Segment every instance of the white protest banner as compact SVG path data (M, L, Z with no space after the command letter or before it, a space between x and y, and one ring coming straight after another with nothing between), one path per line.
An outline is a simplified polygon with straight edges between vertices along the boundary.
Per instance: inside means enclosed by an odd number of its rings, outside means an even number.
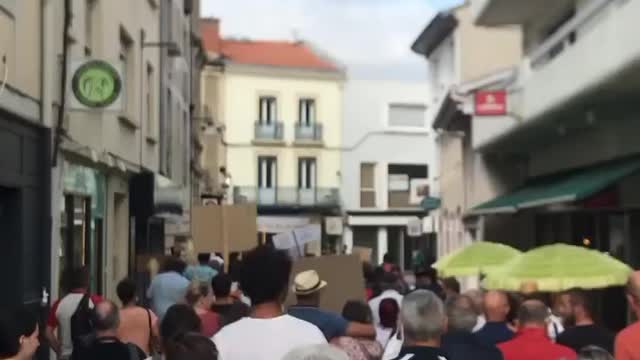
M287 249L298 248L301 254L305 244L314 241L320 241L322 236L321 227L319 224L312 224L297 228L292 231L281 233L272 238L274 246L278 249L287 250Z

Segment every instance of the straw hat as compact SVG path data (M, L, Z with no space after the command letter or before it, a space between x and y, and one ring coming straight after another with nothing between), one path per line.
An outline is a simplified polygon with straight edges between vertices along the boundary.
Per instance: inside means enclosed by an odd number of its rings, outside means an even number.
M327 285L326 281L320 279L319 274L314 270L308 270L299 273L295 276L294 280L293 291L296 295L308 295L318 291L323 288Z

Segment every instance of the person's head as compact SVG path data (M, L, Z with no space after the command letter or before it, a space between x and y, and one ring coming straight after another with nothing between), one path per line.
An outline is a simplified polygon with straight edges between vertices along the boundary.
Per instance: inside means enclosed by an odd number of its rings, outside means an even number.
M89 285L89 270L85 267L74 268L71 272L70 279L70 290L79 289L87 289Z
M415 277L416 286L420 287L421 286L428 286L437 282L437 270L431 267L427 267L416 270Z
M209 284L197 281L193 281L190 285L186 292L185 299L189 305L203 309L207 309L210 307L212 300Z
M302 305L318 307L320 304L320 296L323 289L327 284L327 282L321 279L316 270L306 270L295 275L293 282L293 291L296 296L298 304Z
M282 360L349 360L348 355L336 347L324 344L326 345L314 345L297 348L286 354Z
M458 332L471 333L477 322L477 316L473 302L473 301L470 297L463 295L456 295L458 296L453 296L447 299L446 308L446 312L448 324L448 331L453 332Z
M400 305L395 299L391 298L386 298L381 301L379 307L379 316L382 327L387 328L395 329L397 326L400 309Z
M468 296L473 302L475 311L478 316L483 314L484 310L484 297L485 293L482 290L478 289L472 289L464 292L463 295Z
M271 302L277 302L282 303L285 299L292 266L292 262L287 253L268 246L259 246L248 252L243 259L243 263L239 270L240 280L241 285L244 292L251 300L253 306Z
M160 325L160 334L163 340L163 344L167 345L165 342L170 340L181 334L194 332L195 333L199 333L201 328L201 321L193 308L186 304L175 304L168 309Z
M520 327L523 328L535 327L538 328L546 328L548 318L549 314L547 306L542 302L538 300L525 300L520 306L518 313L518 322Z
M561 292L553 294L551 297L552 301L552 311L555 315L559 317L565 322L571 317L572 313L572 307L570 301L570 296L569 292Z
M614 360L613 356L605 350L599 347L595 346L586 346L579 351L577 355L578 355L577 360Z
M401 320L406 341L410 344L429 342L439 343L441 335L446 331L447 322L443 303L437 295L430 291L426 290L417 290L404 297L401 309Z
M627 299L631 308L632 308L638 317L640 317L640 271L635 271L631 273L627 282L626 289Z
M348 321L368 324L372 324L372 317L371 310L369 305L359 300L351 300L346 302L343 308L342 312L342 316Z
M204 336L197 332L189 332L185 333L180 333L171 338L164 341L165 360L183 360L187 359L192 360L214 360L218 359L218 352L216 347L212 340Z
M32 313L23 307L15 309L4 308L0 312L0 359L14 358L19 359L31 359L40 345L39 340L39 329L36 315Z
M460 293L460 284L455 277L447 277L442 280L443 287L447 295L447 297L452 296L459 295Z
M386 272L382 275L380 283L381 290L385 291L388 290L393 290L400 291L401 286L400 285L400 280L397 274L392 272Z
M232 281L229 275L225 273L220 273L212 278L211 282L213 293L217 300L228 298L230 296L232 284Z
M594 313L594 305L592 300L585 290L581 289L572 289L566 292L569 298L570 308L570 313L565 321L570 324L575 324L576 322L593 321Z
M208 265L211 259L211 257L210 253L199 253L197 257L199 265Z
M121 302L123 306L129 305L135 303L136 301L137 286L136 282L131 279L127 278L119 282L116 289L117 295Z
M96 305L93 314L93 325L98 335L113 335L117 330L120 323L119 311L117 306L111 300L105 300Z
M179 258L175 257L170 257L165 260L165 261L163 265L162 270L163 273L170 272L175 272L179 274L183 274L187 266L185 262Z
M393 258L390 253L385 253L383 257L383 262L386 263L393 263Z
M508 297L506 293L502 291L498 290L490 290L485 294L483 303L484 305L484 311L487 321L497 322L501 322L506 321L510 310L510 306Z

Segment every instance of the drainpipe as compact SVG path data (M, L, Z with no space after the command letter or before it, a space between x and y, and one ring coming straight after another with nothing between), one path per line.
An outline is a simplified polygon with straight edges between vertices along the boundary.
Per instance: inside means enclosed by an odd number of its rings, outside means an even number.
M54 132L54 142L52 158L52 167L57 167L57 156L64 132L63 125L63 121L65 113L66 97L66 87L69 43L69 39L68 32L70 28L72 16L71 9L71 0L65 0L64 7L64 13L63 30L62 34L63 38L62 59L62 67L60 83L60 102L58 110L57 123Z

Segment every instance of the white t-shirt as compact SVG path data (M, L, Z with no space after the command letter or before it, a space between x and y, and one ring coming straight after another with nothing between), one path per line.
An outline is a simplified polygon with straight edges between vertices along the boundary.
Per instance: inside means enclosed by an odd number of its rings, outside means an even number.
M402 307L402 303L403 297L400 293L394 290L386 290L376 297L370 300L369 303L372 312L374 323L374 325L379 325L380 323L379 308L381 301L387 298L391 298L396 300L400 308Z
M315 325L288 315L282 315L276 318L266 319L259 319L246 317L224 327L212 338L219 352L219 360L254 360L258 359L281 360L289 351L300 347L328 343L322 332Z

